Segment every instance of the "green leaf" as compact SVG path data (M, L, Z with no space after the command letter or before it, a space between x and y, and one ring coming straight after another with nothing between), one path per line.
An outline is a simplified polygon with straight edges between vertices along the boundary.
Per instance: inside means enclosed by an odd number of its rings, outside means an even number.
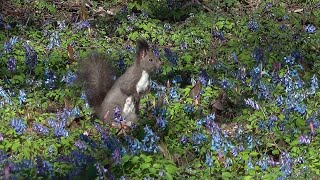
M20 147L20 143L19 142L15 142L12 146L11 149L14 151L18 151L16 150Z
M139 157L138 156L134 156L131 160L132 163L137 163L139 161Z
M225 178L230 178L234 176L230 173L228 172L222 172L222 177Z
M156 174L157 170L156 169L151 167L151 168L148 169L150 173L155 174Z
M147 162L147 163L152 161L152 160L151 156L145 156L147 157L143 160L146 162Z
M125 163L129 161L131 157L132 156L126 155L124 155L121 159L122 163Z
M177 169L177 167L173 165L169 164L170 165L165 166L165 170L169 173L171 174L175 174Z
M157 169L160 169L161 167L161 165L159 164L153 164L153 167Z
M166 176L167 180L172 180L173 178L171 174L167 172L166 173L167 178Z
M150 167L151 164L149 163L142 163L140 166L141 169L145 169Z

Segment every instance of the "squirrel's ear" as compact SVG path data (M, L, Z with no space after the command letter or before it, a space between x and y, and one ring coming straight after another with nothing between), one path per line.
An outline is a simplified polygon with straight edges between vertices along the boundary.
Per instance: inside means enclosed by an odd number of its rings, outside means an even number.
M149 46L146 40L141 40L141 39L137 41L137 53L138 59L140 59L144 58L147 54L147 53L149 50Z

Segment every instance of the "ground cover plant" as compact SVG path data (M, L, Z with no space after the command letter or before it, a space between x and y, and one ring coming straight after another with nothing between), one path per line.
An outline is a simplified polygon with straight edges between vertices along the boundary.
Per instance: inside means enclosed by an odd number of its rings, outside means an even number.
M0 179L210 179L317 179L320 173L319 142L320 94L318 81L320 65L320 2L315 0L307 1L224 1L178 1L173 0L143 1L50 1L40 0L20 1L15 0L2 2L0 17L0 106L1 123L0 130ZM104 53L111 58L119 76L132 62L136 50L135 41L142 37L150 43L154 53L162 59L163 65L159 73L151 77L151 91L144 95L140 103L139 122L133 130L124 134L102 122L92 113L82 89L76 81L78 62L93 50Z

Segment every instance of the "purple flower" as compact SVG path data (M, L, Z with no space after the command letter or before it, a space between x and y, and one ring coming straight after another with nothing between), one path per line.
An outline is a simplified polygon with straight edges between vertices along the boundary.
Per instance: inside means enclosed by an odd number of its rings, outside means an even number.
M87 149L87 146L84 144L85 143L79 140L76 140L75 142L75 146L79 148L80 149L85 149L83 150Z
M115 149L112 154L112 159L114 160L115 164L119 164L120 162L121 157L120 152L120 150L119 149Z
M81 21L75 24L75 27L80 30L81 29L89 28L90 26L90 22L88 20L85 20Z
M305 135L306 136L302 135L299 137L299 143L302 144L310 144L311 142L311 140L309 136Z
M186 144L188 140L186 136L184 135L182 135L180 139L181 144L184 145Z

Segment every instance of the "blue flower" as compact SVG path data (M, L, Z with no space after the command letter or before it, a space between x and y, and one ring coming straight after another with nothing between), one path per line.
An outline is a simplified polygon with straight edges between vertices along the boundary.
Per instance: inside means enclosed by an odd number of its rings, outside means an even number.
M37 64L38 57L36 52L35 51L28 43L29 42L25 42L24 44L23 42L23 46L25 49L25 62L28 66L29 67L29 71L33 71Z
M252 158L250 156L247 163L247 165L249 169L253 169L254 167L252 162Z
M307 24L307 26L306 24L304 28L305 32L310 33L312 34L316 32L316 27L315 26L311 24Z
M36 123L37 124L34 124L33 128L35 131L40 133L44 135L48 135L49 133L49 129L46 127L40 124Z
M201 69L200 74L199 72L198 80L200 80L200 81L203 86L207 86L208 85L209 77L205 70Z
M224 34L222 31L215 31L214 33L213 31L213 36L223 41L224 39L225 41Z
M11 37L8 42L7 41L4 45L4 50L6 53L10 53L13 49L13 47L18 41L18 37Z
M51 69L50 71L47 67L45 70L44 80L46 87L50 89L54 89L56 86L56 80L57 78L55 74Z
M143 151L150 153L156 153L160 150L159 149L156 143L158 142L160 138L146 125L144 128L145 134L145 135L142 141L143 143L142 142L142 147Z
M293 56L289 55L289 56L284 57L284 59L286 63L286 64L290 65L294 65L295 61L295 58Z
M156 123L159 128L161 129L165 129L167 121L166 119L159 117L156 118Z
M16 67L16 58L15 60L14 56L11 56L8 61L7 64L7 66L8 70L12 72L15 71Z
M183 40L180 44L180 50L187 50L188 48L188 44L184 41Z
M180 95L177 90L177 88L173 87L171 89L170 87L169 95L170 99L172 99L176 101L179 101L180 97Z
M252 56L256 61L258 63L263 62L264 60L264 53L262 48L257 47L253 50L252 55Z
M250 20L247 25L249 30L253 32L259 31L258 30L259 26L257 22L252 20Z
M172 50L168 48L164 48L165 55L168 60L173 66L177 66L178 64L178 57Z
M60 47L61 40L60 39L59 32L57 31L55 31L51 36L49 40L49 45L46 47L50 50L54 47L56 47L54 46Z
M12 120L11 118L11 125L14 129L18 135L21 135L24 131L25 133L25 131L27 127L25 123L20 119L13 118Z
M152 49L154 54L157 58L158 57L160 56L160 54L159 49L155 46L154 45Z
M184 106L184 111L188 113L190 113L194 112L194 105L192 104L188 104Z
M235 63L238 63L238 58L236 52L232 52L231 55Z
M71 71L68 71L66 75L64 75L61 81L66 83L68 85L72 85L76 78L76 74Z
M206 156L205 164L209 166L210 167L214 166L213 165L213 160L209 152L208 153L207 151Z
M66 130L62 127L56 127L54 131L54 135L57 137L68 137L68 135L69 135L67 130Z
M19 104L21 104L25 102L26 102L27 97L25 91L26 90L19 90Z
M249 98L250 99L245 99L245 103L253 108L253 109L258 110L260 109L260 107L257 102L256 102L253 100Z
M196 133L192 135L191 139L193 144L195 145L199 145L207 139L207 138L204 134L200 133Z
M172 81L173 84L177 84L181 82L182 82L182 78L181 75L178 75L174 76L174 77Z
M171 25L169 23L165 23L164 26L165 31L171 31L172 29Z
M292 173L292 160L289 154L290 153L282 152L280 156L280 170L285 177L289 177Z
M117 66L120 70L122 70L126 67L125 66L124 60L122 56L121 55L118 61Z

